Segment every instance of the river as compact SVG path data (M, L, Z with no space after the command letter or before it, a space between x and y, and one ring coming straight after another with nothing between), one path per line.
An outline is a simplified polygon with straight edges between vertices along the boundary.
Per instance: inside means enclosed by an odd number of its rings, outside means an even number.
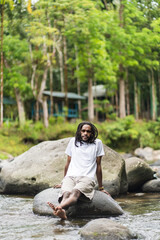
M58 240L80 240L79 229L89 221L91 220L86 219L79 219L62 221L56 218L45 216L41 216L35 215L32 211L33 199L32 197L18 196L0 195L0 240ZM124 211L124 215L116 217L110 217L110 219L116 221L129 228L133 232L138 234L138 239L153 240L160 240L160 194L130 194L116 198L116 201L120 204Z

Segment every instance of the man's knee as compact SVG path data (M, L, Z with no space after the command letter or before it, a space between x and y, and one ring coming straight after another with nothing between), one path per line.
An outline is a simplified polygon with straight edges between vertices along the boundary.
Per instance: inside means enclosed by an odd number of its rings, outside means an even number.
M64 199L68 198L69 198L69 197L71 193L71 192L66 191L66 192L63 193L63 198L66 198Z
M74 197L78 199L80 197L81 193L78 189L73 189L71 193Z

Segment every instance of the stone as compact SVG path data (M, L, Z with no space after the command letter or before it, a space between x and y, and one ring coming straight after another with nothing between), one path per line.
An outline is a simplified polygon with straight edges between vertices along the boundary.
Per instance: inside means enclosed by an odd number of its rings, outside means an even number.
M125 160L126 166L126 170L128 182L128 191L136 191L140 189L144 183L148 181L153 179L154 177L154 172L150 166L143 160L139 158L135 157L133 157Z
M134 152L134 153L136 156L141 158L147 161L153 161L153 149L149 147L144 147L146 148L137 148Z
M102 192L96 190L93 198L91 202L86 202L78 201L76 205L70 207L67 211L67 216L70 217L77 217L75 218L83 217L87 218L88 217L93 217L98 216L96 217L111 215L115 216L124 214L122 209L116 201L110 196ZM48 206L47 202L51 202L52 203L56 206L58 205L58 195L60 190L58 189L51 188L44 190L36 195L34 198L33 203L33 211L35 214L44 215L50 215L54 217L55 217L53 214L53 210Z
M151 166L160 166L160 160L156 161L153 163L149 165Z
M70 138L67 138L54 141L45 141L41 143L34 146L27 151L11 160L7 161L2 161L0 164L0 193L13 194L27 194L34 195L43 190L51 187L56 184L60 184L62 180L64 173L64 167L66 163L67 158L65 154L65 150ZM128 187L126 174L125 169L125 163L123 158L117 153L108 147L104 145L105 157L104 155L102 160L103 178L103 183L105 188L112 196L127 192Z
M89 222L80 230L80 233L83 239L86 240L118 240L135 239L133 235L128 228L112 220L104 218L99 218L101 219L96 219Z
M160 150L155 150L149 147L144 147L146 148L137 148L134 152L135 156L140 157L140 158L146 160L144 161L152 162L160 160Z
M146 193L153 192L151 193L156 192L160 192L160 179L152 179L154 180L147 181L142 187L142 191Z

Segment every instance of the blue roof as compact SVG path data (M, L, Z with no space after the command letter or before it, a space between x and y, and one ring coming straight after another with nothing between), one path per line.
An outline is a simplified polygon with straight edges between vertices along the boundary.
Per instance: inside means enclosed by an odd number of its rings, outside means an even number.
M86 97L78 95L78 94L72 92L68 92L67 94L67 98L69 99L82 100L86 99ZM63 92L53 91L52 94L53 97L61 98L65 98L65 93ZM43 91L43 94L46 95L50 96L51 94L51 92L49 91Z
M16 104L16 101L10 97L3 97L3 104L10 105ZM0 101L1 103L1 98Z

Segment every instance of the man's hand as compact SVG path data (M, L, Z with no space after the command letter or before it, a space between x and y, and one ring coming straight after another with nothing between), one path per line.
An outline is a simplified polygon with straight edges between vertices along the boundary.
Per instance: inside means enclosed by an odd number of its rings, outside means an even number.
M105 193L110 196L112 196L105 190L100 190L100 191Z
M52 187L54 188L61 188L61 184L57 184Z

